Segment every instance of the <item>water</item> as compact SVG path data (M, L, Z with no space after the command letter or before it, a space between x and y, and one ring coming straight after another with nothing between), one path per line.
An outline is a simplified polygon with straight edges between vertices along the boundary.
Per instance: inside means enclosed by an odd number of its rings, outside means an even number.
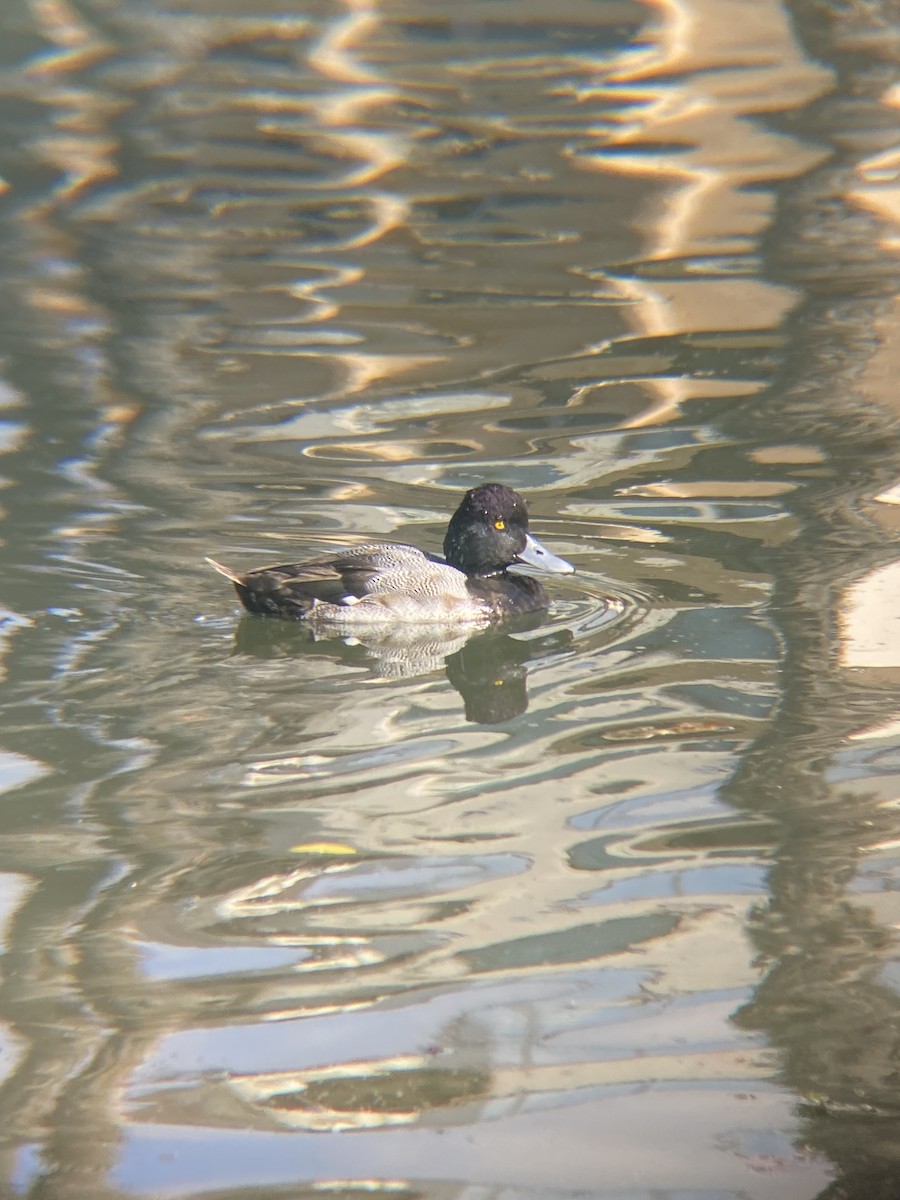
M900 752L900 651L896 615L898 294L897 10L888 3L820 10L814 3L487 3L134 4L98 0L3 9L0 384L3 493L0 1074L3 1194L37 1197L356 1197L851 1200L897 1197L897 769ZM464 639L312 640L296 627L246 618L204 555L246 567L384 536L436 550L462 489L492 477L525 492L538 536L579 570L551 584L555 604L543 625Z

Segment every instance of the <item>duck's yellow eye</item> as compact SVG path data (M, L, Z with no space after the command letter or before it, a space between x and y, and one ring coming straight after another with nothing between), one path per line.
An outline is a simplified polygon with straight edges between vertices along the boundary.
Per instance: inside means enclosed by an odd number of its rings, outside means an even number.
M506 523L504 519L499 518L494 521L494 528L499 531L503 531L506 527Z

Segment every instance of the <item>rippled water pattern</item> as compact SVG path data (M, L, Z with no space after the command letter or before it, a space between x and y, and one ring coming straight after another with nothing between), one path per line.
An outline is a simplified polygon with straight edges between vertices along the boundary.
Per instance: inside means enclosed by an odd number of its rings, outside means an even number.
M900 640L896 620L900 225L896 10L755 0L384 1L34 0L0 12L2 622L0 1112L6 1133L0 1193L46 1200L149 1198L487 1200L588 1196L611 1200L896 1200L897 909ZM243 569L385 538L437 550L462 490L493 478L525 493L537 536L578 570L552 582L547 620L475 635L427 628L332 639L245 614L204 555Z

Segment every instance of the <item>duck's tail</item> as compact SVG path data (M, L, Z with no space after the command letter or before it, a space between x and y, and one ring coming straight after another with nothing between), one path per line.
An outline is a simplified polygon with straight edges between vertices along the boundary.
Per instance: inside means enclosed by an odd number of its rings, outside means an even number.
M210 557L204 559L218 572L236 584L243 582L243 576Z

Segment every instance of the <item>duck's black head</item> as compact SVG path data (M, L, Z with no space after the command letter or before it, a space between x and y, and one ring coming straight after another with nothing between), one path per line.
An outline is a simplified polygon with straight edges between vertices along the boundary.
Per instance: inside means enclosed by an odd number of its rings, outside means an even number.
M547 551L528 533L528 512L524 499L513 490L501 484L488 483L468 491L450 521L444 541L444 555L449 564L471 577L497 574L513 564L520 563L552 573L571 573L574 569L571 565Z

